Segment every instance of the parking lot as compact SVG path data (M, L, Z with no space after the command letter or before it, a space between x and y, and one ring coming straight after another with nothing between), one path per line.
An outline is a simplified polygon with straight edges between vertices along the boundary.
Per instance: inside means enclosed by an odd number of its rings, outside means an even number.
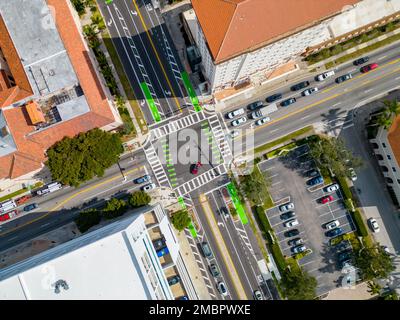
M259 163L260 170L265 173L270 186L270 194L276 206L266 211L267 216L275 232L283 254L287 257L293 255L292 246L287 243L290 239L302 238L307 249L312 249L311 253L300 259L299 264L318 280L317 294L320 295L340 285L341 274L336 255L329 246L329 238L326 234L325 224L337 220L344 234L355 230L352 220L344 205L340 189L332 192L327 192L326 187L332 183L321 183L310 186L306 183L311 179L310 172L315 169L315 164L308 154L308 146L304 145L293 150L286 155ZM284 220L280 206L290 202L294 203L294 209L288 211L294 211L296 215L289 219ZM298 220L299 224L292 227L285 227L284 223L294 218ZM291 237L285 233L292 229L298 229L299 234ZM327 203L322 203L321 198L331 196Z

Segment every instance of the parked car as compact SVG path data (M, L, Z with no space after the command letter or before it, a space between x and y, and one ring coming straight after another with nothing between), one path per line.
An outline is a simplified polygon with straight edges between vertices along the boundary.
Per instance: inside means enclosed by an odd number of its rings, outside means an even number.
M360 58L354 61L353 64L357 66L365 63L369 61L369 57L367 56Z
M349 168L349 173L352 181L356 181L357 180L357 176L355 172L354 168Z
M315 79L317 81L322 81L334 75L335 75L335 71L331 70L332 71L328 71L323 73L316 76Z
M326 204L326 203L334 201L334 197L331 195L327 195L329 196L325 196L320 199L320 201L322 204Z
M206 258L211 258L213 255L210 247L207 242L202 242L201 246L202 250L203 253Z
M141 189L143 191L148 191L152 190L156 188L156 185L153 183L149 183L149 184L142 186Z
M245 112L244 108L239 108L241 109L237 109L232 111L228 113L227 114L227 118L232 119L236 117L236 116L243 115Z
M384 246L384 245L380 247L389 255L391 255L391 253L390 249L386 246Z
M262 101L257 101L252 103L247 106L248 110L253 111L263 107L264 105Z
M294 247L291 249L293 253L300 253L306 251L307 249L305 245L301 245Z
M260 290L255 290L253 294L254 294L255 301L256 300L263 300L263 297Z
M33 195L25 195L15 200L15 202L18 206L26 202L33 197L31 196Z
M378 68L378 64L376 63L371 63L373 64L369 64L365 66L361 67L360 72L362 73L366 73L377 68Z
M314 93L318 92L318 88L316 87L312 87L314 88L310 88L303 91L302 92L301 94L304 96L308 96Z
M284 234L285 237L291 237L299 235L299 233L300 233L298 229L291 229L293 230L286 231Z
M157 256L160 257L161 257L169 253L168 247L165 247L157 251L155 252L157 252Z
M318 184L322 184L324 181L322 177L323 176L318 175L320 176L317 176L307 181L307 185L313 186Z
M188 296L181 296L177 298L175 299L177 300L189 300Z
M299 221L297 219L294 219L290 220L284 223L284 227L289 228L289 227L293 227L299 225Z
M271 120L270 117L265 117L260 119L256 121L255 120L255 125L258 126L266 123L270 121Z
M228 292L226 287L224 283L224 281L223 283L222 281L218 283L218 291L219 291L221 295L226 296L228 295Z
M338 84L348 80L352 78L352 74L348 73L348 74L343 75L335 79L335 82L338 83Z
M296 102L296 98L292 97L292 98L287 99L281 102L280 104L282 107L286 107L290 105L295 103Z
M296 216L296 213L293 211L289 211L287 212L286 212L280 215L281 220L286 220L292 218Z
M231 125L234 126L239 126L241 124L246 122L247 120L247 118L246 117L242 117L240 118L235 120L231 122Z
M232 139L238 136L239 135L239 131L237 130L233 130L229 133L229 137Z
M133 180L134 183L137 184L142 184L142 183L150 181L151 177L149 175L145 175L143 176Z
M326 232L326 234L328 237L332 237L337 236L343 233L343 229L339 227L338 228L332 229Z
M279 209L281 212L285 212L290 210L293 209L294 209L294 204L292 202L288 202L290 203L287 203L283 205L280 206Z
M297 246L303 244L304 242L302 238L295 238L293 239L292 239L288 241L288 245L293 246Z
M166 245L165 238L160 238L158 239L157 239L153 241L153 245L156 251L158 251L166 247Z
M180 276L178 275L174 275L176 276L172 276L167 279L169 285L174 285L180 282L181 280Z
M339 189L339 185L337 184L333 184L329 186L328 186L325 188L326 192L333 192L338 190Z
M310 82L308 81L305 81L298 83L290 87L291 91L297 91L302 89L305 88L310 85Z
M306 175L309 177L314 177L320 175L320 173L317 169L314 169L307 171Z
M342 241L334 247L335 251L338 253L348 250L352 248L352 246L350 242L351 241L345 240Z
M339 226L340 224L341 223L337 220L333 220L335 221L331 221L325 224L325 228L328 230L334 229L335 228Z
M219 269L216 264L211 264L209 267L211 273L213 277L217 277L221 274L220 273Z
M373 232L378 233L380 230L380 228L378 224L376 219L374 218L370 218L369 217L368 222Z
M266 98L266 102L271 103L282 98L283 95L280 93L276 93L278 94L274 94Z
M0 222L3 222L13 218L17 216L19 212L17 211L19 210L14 210L9 212L8 212L1 215L0 216Z
M190 171L191 173L195 175L197 174L199 169L202 165L201 162L197 162L197 163L192 165Z
M221 214L222 214L227 218L230 216L228 208L224 207L221 207L220 210Z
M38 208L38 204L36 203L32 203L30 204L25 206L23 209L25 212L28 212L37 208Z
M344 251L338 254L338 261L341 262L350 260L352 256L352 251L350 250L346 250L348 251Z

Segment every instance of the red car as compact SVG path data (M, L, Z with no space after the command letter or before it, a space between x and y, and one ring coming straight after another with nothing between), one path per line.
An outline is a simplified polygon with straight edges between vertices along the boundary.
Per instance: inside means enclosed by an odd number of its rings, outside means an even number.
M15 217L16 215L17 217L18 212L17 210L13 210L15 211L8 212L4 214L0 215L0 222L3 222Z
M322 204L325 204L329 202L332 202L334 199L332 195L327 196L320 199L322 200L320 200Z
M196 175L198 173L198 169L202 166L201 162L197 162L196 164L192 165L191 172L192 174Z
M362 67L360 70L362 73L366 73L372 70L377 68L378 66L378 64L377 63L373 63Z

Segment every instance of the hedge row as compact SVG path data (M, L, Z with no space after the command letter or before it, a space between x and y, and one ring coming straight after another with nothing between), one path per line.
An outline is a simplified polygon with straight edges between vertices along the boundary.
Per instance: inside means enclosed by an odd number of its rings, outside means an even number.
M359 235L364 237L368 236L368 231L363 219L362 218L361 214L357 209L356 211L352 213L352 217L355 223L357 228L357 233L358 231Z
M347 178L343 177L338 177L337 180L339 184L344 195L345 199L353 199L353 197L352 192L351 192L345 179Z

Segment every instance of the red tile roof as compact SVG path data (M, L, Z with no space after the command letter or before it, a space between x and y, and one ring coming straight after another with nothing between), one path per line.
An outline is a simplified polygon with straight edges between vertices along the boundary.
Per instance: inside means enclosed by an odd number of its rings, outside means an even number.
M391 146L391 148L396 159L398 165L400 166L400 116L397 116L394 120L388 132L388 140Z
M241 54L264 46L269 43L309 26L340 12L345 6L355 4L361 0L192 0L192 4L214 60L217 63L224 61Z

